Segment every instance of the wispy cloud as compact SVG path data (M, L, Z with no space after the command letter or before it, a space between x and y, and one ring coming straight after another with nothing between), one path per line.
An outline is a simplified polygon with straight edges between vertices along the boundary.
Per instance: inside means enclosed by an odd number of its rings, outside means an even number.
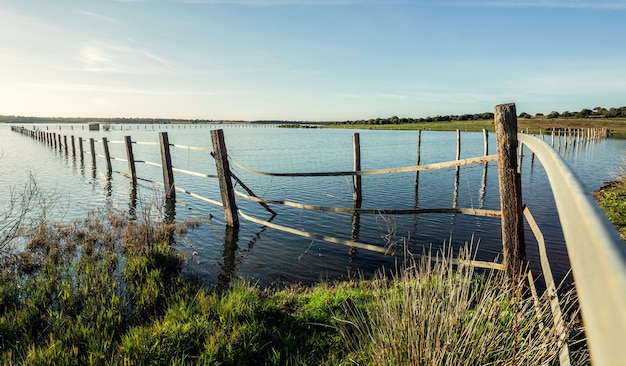
M102 85L88 84L56 83L46 84L27 84L27 86L38 89L47 90L70 92L99 93L108 94L148 95L173 96L188 96L197 95L212 96L216 94L212 92L188 90L164 90L142 89L123 87L114 87Z
M171 62L152 53L144 49L127 46L122 44L97 40L91 40L82 45L81 50L81 60L85 71L93 72L116 73L124 73L143 74L160 73L173 70L173 66Z
M621 10L626 10L626 0L600 1L578 0L554 0L534 1L512 0L480 1L482 0L469 0L465 1L448 1L441 4L449 6L482 7L509 7L532 8L530 7L557 8L588 9Z

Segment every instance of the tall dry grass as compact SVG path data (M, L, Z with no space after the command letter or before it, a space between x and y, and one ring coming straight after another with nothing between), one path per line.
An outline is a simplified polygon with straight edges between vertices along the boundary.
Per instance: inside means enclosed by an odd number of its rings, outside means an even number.
M459 266L453 266L447 256L436 258L429 255L411 261L409 267L397 271L394 276L383 275L371 282L375 300L362 307L346 305L345 316L341 321L340 332L351 353L351 359L355 364L372 365L541 365L557 363L561 343L553 325L549 297L543 296L536 305L522 282L514 283L501 271L478 272L470 263L470 253L466 250L460 256L465 260ZM570 293L564 294L561 306L566 309L567 317L565 327L570 338L579 337L581 332L574 294ZM571 352L576 363L585 364L588 360L585 347L572 346L583 350Z

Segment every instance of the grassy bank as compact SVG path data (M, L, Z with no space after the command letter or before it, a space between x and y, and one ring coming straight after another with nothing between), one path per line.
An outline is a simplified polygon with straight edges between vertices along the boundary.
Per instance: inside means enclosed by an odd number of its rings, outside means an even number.
M626 119L622 118L601 119L587 118L557 118L551 119L534 117L532 118L518 118L518 126L519 130L528 128L529 133L537 134L541 131L547 133L553 128L607 128L611 130L612 137L619 138L626 138ZM415 130L452 131L459 129L462 131L481 131L484 129L494 132L493 120L478 120L474 121L455 121L414 123L378 125L362 124L346 124L330 125L324 126L331 128L343 128L401 130Z
M622 239L626 241L626 163L621 170L620 175L616 180L609 182L599 190L593 193L594 197L609 219L617 229Z
M536 303L524 294L524 288L514 286L499 272L478 274L469 264L453 268L446 260L435 265L428 260L413 262L392 278L380 276L375 279L282 288L261 289L242 281L223 287L204 284L183 272L186 260L170 248L171 242L194 226L193 222L171 224L143 219L133 220L121 212L99 213L69 224L41 224L30 234L25 251L3 258L0 279L0 360L3 364L54 365L104 364L313 365L414 365L541 364L543 360L554 363L558 354L558 339L551 327L550 298L544 297ZM574 337L579 330L575 310L568 319L566 327ZM575 300L566 296L563 305L567 308ZM576 356L587 360L584 348Z

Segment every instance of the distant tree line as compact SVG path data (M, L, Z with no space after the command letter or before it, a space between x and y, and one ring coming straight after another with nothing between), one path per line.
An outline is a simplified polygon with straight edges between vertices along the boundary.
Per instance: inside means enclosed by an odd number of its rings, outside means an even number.
M413 123L440 122L455 121L489 120L494 118L494 114L490 112L484 112L486 113L454 115L443 115L431 117L415 118L401 118L394 116L387 118L374 118L366 120L342 121L334 123L336 124L346 124L355 125L359 124L374 125L383 125ZM554 111L547 115L538 112L534 117L525 112L520 113L520 118L614 118L626 118L626 105L625 107L613 108L608 109L601 107L597 107L592 110L588 109L583 109L579 112L575 112L565 111L561 113Z
M396 124L415 123L436 122L459 121L465 121L480 120L493 119L494 114L490 112L484 112L486 113L474 114L452 115L441 115L432 117L410 118L401 118L394 116L387 118L374 118L367 120L360 120L337 122L334 124L354 124L383 125Z
M592 110L588 109L582 109L581 111L577 112L564 111L560 113L556 111L553 111L546 116L540 113L536 113L535 117L540 118L547 118L551 119L558 118L626 118L626 106L622 106L624 107L612 108L607 109L602 107L596 107ZM519 115L520 118L534 118L529 114L524 112Z
M57 117L33 117L0 115L0 122L16 124L25 123L88 123L92 122L107 123L156 124L183 123L205 123L228 122L246 122L244 121L229 121L205 119L173 119L151 118L79 118ZM437 122L491 120L494 118L494 114L490 112L456 115L443 115L414 118L401 118L397 116L393 116L388 118L373 118L366 120L343 121L333 122L335 124L346 124L355 125L359 124L374 125L382 125L416 123ZM553 111L547 115L538 113L533 116L525 112L519 114L519 118L547 118L551 119L558 118L626 118L626 106L611 108L596 107L592 109L583 109L578 112L565 111L561 112ZM284 123L289 121L263 120L261 121L254 121L254 123ZM305 124L311 122L301 121L288 123L300 123Z

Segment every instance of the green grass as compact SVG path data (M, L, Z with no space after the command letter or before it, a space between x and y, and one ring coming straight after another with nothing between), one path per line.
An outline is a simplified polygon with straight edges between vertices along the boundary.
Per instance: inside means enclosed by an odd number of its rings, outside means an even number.
M242 280L236 280L228 287L210 286L183 274L184 260L169 244L195 223L169 224L147 220L132 221L122 211L96 215L68 224L42 224L30 235L26 251L16 255L3 257L0 275L0 361L4 364L105 365L150 364L265 365L341 365L522 364L555 363L559 342L551 326L549 298L540 298L538 308L521 286L514 286L500 273L477 273L469 264L453 268L447 261L434 265L427 259L417 262L409 261L407 269L397 270L395 277L379 276L373 279L280 288L260 289ZM566 324L574 336L581 330L573 307ZM564 306L569 307L573 300L566 296Z
M623 240L626 240L626 165L620 170L620 176L614 181L608 183L598 191L594 192L594 196L599 205L605 213L607 217L616 228Z
M524 130L528 129L528 133L538 134L542 132L546 134L554 128L607 128L611 130L612 137L617 138L626 138L626 118L599 119L589 118L557 118L553 119L533 117L529 119L525 118L518 118L518 130ZM377 125L361 124L352 125L348 124L324 125L324 127L331 128L356 129L406 130L453 131L457 129L464 131L476 132L485 129L494 133L494 125L493 120L477 120L475 121L461 121L433 122L398 124Z

